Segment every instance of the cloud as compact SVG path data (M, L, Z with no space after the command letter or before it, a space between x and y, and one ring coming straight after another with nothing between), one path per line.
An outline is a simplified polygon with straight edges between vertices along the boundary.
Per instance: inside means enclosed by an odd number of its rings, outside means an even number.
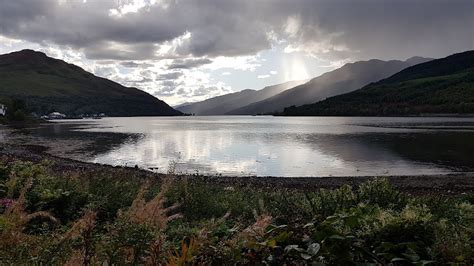
M194 90L193 89L192 96L205 96L210 94L220 89L220 88L212 86L211 87L207 87L201 86Z
M213 59L213 62L203 67L211 70L224 69L229 69L247 71L254 71L262 65L258 55L256 56L247 56L225 57L221 56Z
M49 42L81 49L90 59L138 60L153 59L162 45L171 45L168 56L193 57L207 56L212 57L250 55L271 47L273 38L288 40L288 51L292 49L309 52L316 56L339 57L348 56L344 51L359 52L361 57L372 56L376 53L388 53L394 56L417 54L420 48L432 55L441 53L445 55L452 52L473 48L472 27L474 19L472 13L474 3L469 0L362 1L358 2L342 0L330 1L287 0L263 1L254 2L249 0L229 1L210 0L196 1L173 1L169 0L155 1L71 1L49 0L0 0L0 34L8 37L36 42ZM188 36L177 43L172 42L183 36Z
M0 0L0 35L37 42L49 41L61 45L67 45L83 50L89 59L112 59L123 60L132 59L137 60L153 58L160 45L170 43L189 32L191 37L173 47L173 52L181 56L193 55L198 56L208 55L213 56L225 55L230 56L254 53L271 46L265 36L265 27L258 27L249 32L247 27L256 26L244 15L250 3L242 3L235 1L90 1L84 2L75 1L43 0L34 1L23 0ZM232 10L238 11L233 13L228 13ZM127 4L134 7L127 8Z
M185 96L194 101L232 91L229 85L213 79L208 74L218 70L217 75L227 81L239 79L229 73L245 72L268 73L250 76L261 82L270 75L278 75L283 71L272 65L268 66L261 54L265 50L283 49L288 53L296 53L322 63L329 68L334 68L345 62L371 58L388 59L404 59L415 55L429 57L442 57L457 52L474 49L474 38L472 29L474 24L474 0L364 0L360 1L342 0L268 0L202 0L198 1L154 0L87 1L71 0L0 0L0 51L9 51L32 47L44 51L49 55L63 59L92 71L96 74L130 86L136 86L155 95L164 95L165 99L174 102L182 101Z
M142 63L137 63L133 61L122 61L124 62L120 62L120 65L124 67L131 68L145 67L149 67L153 66L152 64Z
M118 72L117 68L114 66L100 66L100 65L95 67L94 72L97 75L103 77L108 77L112 75L117 74Z
M188 59L175 59L168 67L168 69L189 69L212 63L212 60L205 58L199 58L197 59L192 58Z
M271 77L273 75L277 75L278 72L274 70L270 71L269 70L269 74L265 74L257 75L257 78L260 79L265 79Z
M155 59L156 57L155 50L156 52L156 45L148 43L132 44L125 44L119 43L112 41L104 41L92 44L83 50L87 58L92 59L96 59L101 60L101 59L124 60L144 60Z
M177 72L172 72L160 74L157 76L157 80L162 80L177 79L184 75L183 74L182 72L175 71Z

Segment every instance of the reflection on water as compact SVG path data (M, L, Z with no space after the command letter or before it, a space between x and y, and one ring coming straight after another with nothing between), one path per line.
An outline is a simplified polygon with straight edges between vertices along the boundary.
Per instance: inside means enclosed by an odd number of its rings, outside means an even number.
M293 118L283 117L222 117L110 118L98 120L63 121L31 130L31 134L45 139L66 140L86 140L80 148L76 148L76 153L88 154L84 160L115 165L136 165L165 173L170 161L177 161L177 170L181 172L233 175L286 176L400 175L445 173L458 169L471 171L474 167L474 118L363 118L335 117Z

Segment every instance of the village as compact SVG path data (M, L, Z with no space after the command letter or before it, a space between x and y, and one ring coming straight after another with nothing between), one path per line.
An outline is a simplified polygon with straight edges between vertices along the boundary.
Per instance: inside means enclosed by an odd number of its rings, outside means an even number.
M83 114L76 116L67 115L59 112L52 112L49 114L40 116L41 119L48 120L68 119L102 119L100 118L106 117L106 114L105 113L93 114Z
M77 116L68 115L58 112L55 111L48 114L43 115L39 115L35 113L33 113L29 114L33 117L38 118L45 120L50 120L69 119L100 119L107 116L106 115L105 113L91 114L81 114ZM8 109L6 105L0 103L0 116L3 117L7 116L7 113Z
M5 105L1 104L0 105L0 116L5 116L6 114L7 109Z

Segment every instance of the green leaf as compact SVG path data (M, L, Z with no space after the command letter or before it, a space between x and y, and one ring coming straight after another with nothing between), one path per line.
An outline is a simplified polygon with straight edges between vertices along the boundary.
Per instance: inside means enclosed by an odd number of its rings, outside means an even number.
M284 241L288 240L289 236L289 233L285 231L283 232L282 232L274 238L272 239L274 239L278 242L286 242Z
M339 220L339 217L337 216L328 216L325 221L326 222L328 223L332 223Z
M415 252L414 254L402 253L402 255L408 259L413 262L417 262L421 259L420 258Z
M266 246L273 248L276 247L277 243L278 242L274 239L272 239L266 242Z
M307 251L311 256L315 256L319 251L321 247L320 244L316 243L314 243L310 245L309 246L307 250Z
M343 240L346 238L344 236L338 235L332 235L328 237L330 239Z
M314 223L308 223L306 224L305 224L303 228L314 227Z
M396 245L390 242L382 242L382 244L381 245L384 250L389 250L395 248Z
M358 217L354 216L350 216L348 217L347 217L345 221L346 225L350 227L351 228L353 228L359 225L359 221Z
M420 261L421 265L426 265L435 263L435 261L426 260L422 260Z
M394 258L390 261L393 262L406 261L406 259L397 257L395 258Z
M285 228L288 226L286 225L279 225L281 226L276 226L268 231L267 233L270 233L274 231L280 229Z
M294 249L298 248L298 245L289 245L285 247L285 251Z
M293 251L302 252L304 252L304 250L297 245L289 245L287 246L286 246L284 251L286 252L284 253L289 253Z

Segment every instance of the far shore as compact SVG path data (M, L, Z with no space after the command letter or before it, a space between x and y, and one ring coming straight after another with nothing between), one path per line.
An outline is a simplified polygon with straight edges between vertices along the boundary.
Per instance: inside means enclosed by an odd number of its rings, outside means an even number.
M442 117L465 118L470 118L474 117L474 113L464 113L466 114L458 113L436 113L430 114L432 113L422 114L402 115L398 114L388 115L366 115L368 116L360 115L286 115L278 113L274 114L262 114L262 116L295 117L398 117L402 118L407 117L413 118L411 117L424 117L422 118L431 117Z
M113 175L115 173L128 174L132 178L160 178L165 175L147 170L141 169L134 167L114 166L84 162L60 157L49 154L46 147L38 145L21 145L3 144L0 148L0 163L11 163L17 161L28 161L36 163L46 160L52 162L52 168L55 173L62 174L74 172L79 173L108 173ZM250 186L259 187L263 189L292 189L312 191L320 189L334 189L346 184L356 187L368 180L376 178L376 176L353 176L331 177L275 177L267 176L263 177L251 176L237 177L239 176L216 176L194 175L183 175L177 174L175 178L185 178L191 181L194 179L204 180L211 185L218 185L227 187L231 190L233 186ZM393 186L406 193L414 195L454 195L474 193L474 173L470 172L460 172L462 173L439 175L383 176L390 181Z

